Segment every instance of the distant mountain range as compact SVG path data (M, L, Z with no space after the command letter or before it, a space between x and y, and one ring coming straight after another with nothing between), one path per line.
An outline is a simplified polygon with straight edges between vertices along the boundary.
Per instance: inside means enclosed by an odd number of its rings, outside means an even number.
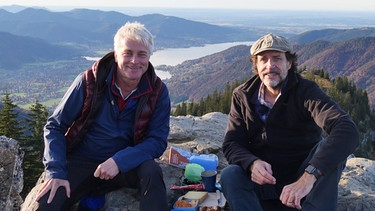
M73 58L79 55L95 55L98 50L101 54L104 49L113 49L113 37L119 27L129 21L137 21L143 23L151 32L155 37L155 48L185 47L196 46L213 43L217 43L241 41L245 41L251 38L251 33L247 30L231 27L218 26L184 19L176 17L153 14L135 17L112 11L108 12L98 10L78 9L65 12L51 12L45 9L27 8L15 13L9 12L0 8L0 68L11 69L15 69L27 63L44 61L48 60L50 61ZM14 57L13 53L19 56Z
M356 36L352 32L350 38L336 42L325 41L325 36L320 37L316 36L312 38L313 42L294 45L294 49L297 53L299 57L298 63L300 67L306 67L310 69L322 69L329 72L330 77L333 79L339 76L346 76L359 87L367 91L372 108L375 108L375 36L362 37L363 33ZM221 91L225 86L227 82L231 83L235 80L239 81L252 75L249 59L249 52L250 46L241 45L233 47L224 51L198 59L186 61L179 65L171 67L159 67L159 69L169 71L173 76L166 81L170 90L171 96L174 102L190 99L197 101L211 93L216 89ZM338 36L343 32L347 33L351 30L334 30L337 35L331 34L330 37ZM303 39L302 35L297 37L292 37L291 40ZM366 30L373 34L375 28L370 28ZM362 29L353 29L353 32L362 32ZM324 32L318 33L314 32L314 34L325 34Z
M53 93L48 98L52 97L63 92L62 88L69 85L76 72L75 68L83 70L78 64L87 67L80 59L77 64L73 62L64 66L45 63L62 60L71 61L83 55L93 56L112 49L113 37L117 29L127 21L138 21L144 23L149 30L155 35L156 48L179 47L186 47L214 43L256 40L261 32L231 27L218 26L184 19L176 17L153 14L134 17L115 12L107 12L96 10L79 9L66 12L51 12L44 9L27 8L18 12L13 13L0 9L0 85L4 85L3 80L10 76L14 76L14 72L28 64L36 65L40 72L33 74L29 68L24 76L30 84L48 84L48 88L18 87L13 89L25 94L27 89L26 97L18 96L23 103L27 99L32 99L36 95L48 95L37 91L48 90ZM367 91L373 108L375 107L375 28L366 28L313 30L289 38L299 56L299 65L328 71L331 77L346 76L360 87ZM157 69L169 71L172 75L171 79L165 80L169 88L173 102L178 104L181 100L192 99L197 100L211 93L216 89L221 90L228 83L246 78L252 75L249 60L249 46L242 45L230 48L224 51L194 60L186 61L176 66L162 66ZM17 78L19 86L24 85L23 78ZM36 76L40 77L34 80Z
M181 18L156 14L152 14L140 16L130 16L119 12L82 9L77 9L65 12L53 12L43 9L27 8L14 14L3 9L0 9L0 31L8 32L20 36L27 36L42 39L50 43L69 44L76 44L89 47L91 49L107 47L112 48L113 41L113 37L119 27L129 21L137 21L142 23L155 35L156 48L175 47L180 47L215 43L239 41L245 41L249 39L252 33L247 30L240 29L234 27L218 26L200 22L192 21Z

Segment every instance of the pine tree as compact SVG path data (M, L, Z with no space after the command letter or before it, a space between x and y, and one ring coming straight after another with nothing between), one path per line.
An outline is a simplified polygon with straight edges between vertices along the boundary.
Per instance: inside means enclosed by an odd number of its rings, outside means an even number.
M191 104L193 104L192 107L192 115L194 116L198 116L199 108L198 109L198 104L194 102Z
M187 114L187 104L185 101L181 103L181 114L180 115L186 116Z
M33 142L36 141L40 141L39 145L33 145L36 146L43 146L43 128L46 123L46 121L48 117L48 112L46 107L39 103L38 99L36 99L34 104L30 106L30 109L31 113L29 114L30 118L27 118L26 121L28 124L27 128L28 128L31 133L28 137L28 141L29 140Z
M227 83L224 90L224 94L222 96L222 101L221 105L222 109L222 113L228 114L230 110L231 102L232 91L231 87L229 83Z
M17 107L13 102L10 97L10 94L7 89L3 95L2 99L3 107L0 111L0 135L3 135L9 138L12 138L18 141L21 141L23 136L23 126L22 128L21 123L22 122L17 119L18 115L18 112L14 109Z
M192 102L188 102L187 104L187 108L186 115L193 115L193 111L194 103L192 100Z
M202 97L199 102L197 116L203 116L206 112L206 102Z
M176 106L176 107L173 113L174 116L178 116L181 115L182 111L181 113L181 105L179 104L177 105Z
M44 140L43 135L43 128L47 120L48 116L48 112L45 106L39 103L37 98L35 102L30 108L29 118L26 119L27 126L26 126L30 134L26 138L21 145L25 153L23 164L24 175L24 187L23 191L20 195L26 195L32 188L43 171L42 159L43 153Z

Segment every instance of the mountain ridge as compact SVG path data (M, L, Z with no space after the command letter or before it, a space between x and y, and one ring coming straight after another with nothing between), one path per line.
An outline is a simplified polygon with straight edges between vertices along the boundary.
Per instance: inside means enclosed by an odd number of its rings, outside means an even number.
M88 45L92 49L96 45L100 47L112 47L113 41L113 36L119 27L129 21L138 21L143 23L151 32L155 37L156 48L169 47L186 47L188 42L189 46L196 46L210 43L214 43L240 41L248 40L249 30L241 29L233 27L219 26L185 19L172 16L167 16L159 14L153 14L138 16L131 16L118 12L87 9L76 9L65 12L52 12L44 9L34 8L27 8L13 14L12 13L0 8L0 31L8 32L20 36L28 36L36 38L40 38L52 43L74 43L82 45ZM176 42L176 33L178 34L181 41ZM216 38L207 35L217 34ZM179 31L173 30L179 25ZM197 34L197 28L205 30L199 30ZM190 39L193 38L192 33L196 39ZM110 36L107 35L110 31Z
M313 30L301 33L290 38L289 39L291 43L297 44L310 43L315 41L322 40L332 42L336 42L348 40L359 37L367 37L371 36L374 37L375 35L375 28L373 27L359 27L361 28L343 29L329 29Z
M172 67L160 67L160 69L168 71L173 75L166 82L170 90L171 98L176 101L193 100L197 102L203 97L217 89L221 90L225 87L226 83L231 83L235 80L240 81L254 75L251 71L251 65L249 61L249 52L250 46L236 46L224 51L194 60L186 61L179 65ZM309 69L322 69L328 72L332 80L339 76L345 76L360 88L367 91L371 106L375 109L375 37L361 37L339 42L331 42L319 40L309 43L294 45L294 49L298 55L298 63L300 68L305 67ZM223 55L227 56L231 58L236 58L235 61L230 62L223 57ZM233 66L237 66L235 73L233 75L230 71ZM209 81L216 81L210 85Z
M18 36L5 32L0 32L0 40L3 40L0 43L0 69L15 70L22 67L25 63L46 62L53 60L58 60L71 59L72 57L81 55L83 53L77 48L65 46L62 46L51 44L41 39L23 36Z
M65 12L52 12L42 8L26 8L18 12L12 13L0 8L0 39L2 42L0 50L0 54L3 56L0 60L0 67L7 69L15 69L31 62L49 60L54 61L59 60L63 57L56 52L60 51L60 53L71 59L79 55L99 56L104 49L107 51L113 49L113 37L119 27L129 21L137 21L143 23L152 32L155 37L155 49L178 47L182 47L201 46L205 44L227 42L242 41L247 40L248 30L240 29L233 27L218 26L171 16L166 16L159 14L151 14L139 16L130 16L119 12L84 9L75 9ZM13 57L5 52L22 52L26 52L30 55L22 55L15 62ZM30 52L37 52L44 48L55 53L44 55L40 53L30 54ZM22 46L18 45L18 42L29 43L38 43L38 45L33 45L29 44Z

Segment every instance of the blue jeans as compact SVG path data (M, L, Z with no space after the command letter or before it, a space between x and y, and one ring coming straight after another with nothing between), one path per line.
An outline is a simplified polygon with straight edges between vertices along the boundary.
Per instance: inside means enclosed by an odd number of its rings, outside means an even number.
M264 210L275 211L285 211L298 210L283 205L279 199L281 189L273 185L259 185L253 182L250 177L250 172L246 171L240 166L231 164L222 170L220 182L221 184L223 193L227 200L231 211L260 211ZM328 174L321 177L316 182L312 190L302 201L302 211L337 211L338 185L340 180L342 171L346 162L342 162ZM308 163L315 151L313 151L301 166L297 174L302 175Z
M71 206L78 202L81 198L87 195L102 195L106 193L123 187L136 188L139 190L140 202L140 210L145 211L155 210L156 211L163 211L168 210L168 205L165 185L161 168L154 160L149 160L144 162L139 166L128 172L119 174L111 180L102 180L93 176L94 171L99 163L89 161L85 161L76 159L72 159L72 162L68 162L67 168L71 190L71 198L66 198L65 188L61 187L57 191L52 203L48 204L46 202L49 196L49 192L42 197L39 201L39 210L46 211L46 210L57 211L65 211L69 210Z

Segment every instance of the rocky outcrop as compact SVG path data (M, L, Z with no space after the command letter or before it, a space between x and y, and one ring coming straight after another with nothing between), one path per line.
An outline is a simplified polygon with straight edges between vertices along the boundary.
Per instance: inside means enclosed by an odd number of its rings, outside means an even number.
M18 211L21 203L23 202L22 197L20 196L23 186L23 172L21 166L23 157L23 153L21 152L18 144L16 140L8 138L4 136L0 136L0 181L1 185L0 192L0 210L9 211Z
M170 125L171 129L169 137L169 147L173 146L196 153L203 154L215 154L219 157L218 178L220 178L220 172L227 164L221 151L221 147L227 122L227 115L215 112L207 114L201 117L187 116L171 117ZM361 158L350 158L344 171L339 186L339 198L338 211L362 211L375 210L375 161ZM137 191L132 189L120 189L106 195L106 202L101 211L137 211L139 206L137 196ZM170 207L172 208L173 203L183 194L182 190L170 190L171 185L176 184L180 184L183 176L184 170L168 164L169 149L164 154L158 161L163 170ZM38 189L38 184L28 195L23 206L23 210L27 211L31 210L32 202Z
M375 161L362 158L349 158L346 167L343 172L341 179L339 183L339 194L338 211L366 211L375 210Z

